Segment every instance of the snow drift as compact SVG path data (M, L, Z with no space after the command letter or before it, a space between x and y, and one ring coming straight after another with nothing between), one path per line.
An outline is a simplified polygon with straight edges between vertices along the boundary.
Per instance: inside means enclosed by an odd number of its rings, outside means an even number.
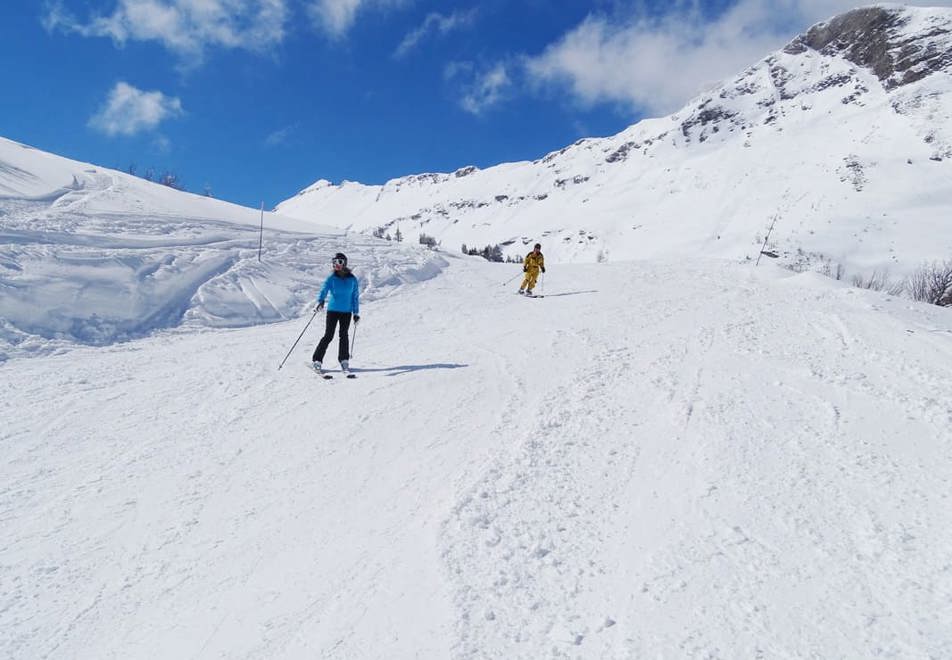
M434 276L446 263L437 255L269 213L264 216L263 257L258 261L260 213L251 209L165 187L119 172L69 160L0 138L0 359L13 354L34 352L70 342L102 345L147 334L157 329L187 326L236 327L294 318L311 300L328 271L331 256L340 249L349 254L369 299L386 294L401 284Z

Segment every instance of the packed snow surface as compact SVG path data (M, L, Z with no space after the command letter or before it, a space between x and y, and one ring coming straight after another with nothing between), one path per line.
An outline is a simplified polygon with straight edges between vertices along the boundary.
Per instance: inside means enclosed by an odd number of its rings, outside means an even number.
M322 381L309 368L310 353L321 331L319 316L281 372L276 367L311 315L269 325L198 332L168 331L125 343L8 360L0 369L0 521L0 656L14 658L338 658L951 657L952 653L952 317L947 310L844 287L816 275L717 261L552 266L536 300L514 295L519 268L451 257L443 274L363 305L353 361L359 379Z

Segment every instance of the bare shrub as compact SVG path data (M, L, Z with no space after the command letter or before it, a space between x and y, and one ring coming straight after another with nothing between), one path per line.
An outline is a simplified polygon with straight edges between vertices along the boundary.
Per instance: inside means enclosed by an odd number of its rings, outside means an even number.
M842 280L845 276L845 267L840 263L834 262L824 257L816 268L817 272L825 276L835 280Z
M160 184L177 190L183 191L187 190L180 176L176 173L172 171L166 170L155 181Z
M186 191L187 189L180 175L174 171L166 169L160 172L151 166L146 168L140 172L138 165L134 161L126 168L126 172L150 182L154 182L181 191ZM203 191L204 196L212 197L210 184L205 184Z
M856 287L870 290L883 291L894 294L897 284L891 281L886 270L875 269L869 276L858 275L854 275L850 282ZM902 286L900 283L898 291L902 291Z
M889 286L886 291L889 295L896 296L902 296L905 292L906 288L906 284L904 280L898 280L900 281L891 282Z
M925 264L908 278L906 282L906 289L914 300L946 307L952 305L952 259L944 262L933 262L929 264Z

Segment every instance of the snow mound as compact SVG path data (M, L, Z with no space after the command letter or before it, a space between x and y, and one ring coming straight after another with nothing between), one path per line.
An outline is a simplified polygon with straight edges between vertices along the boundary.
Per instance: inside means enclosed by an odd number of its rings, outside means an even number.
M428 279L440 272L447 262L438 253L399 245L267 212L258 261L260 212L232 204L167 188L115 171L61 158L0 138L0 361L14 355L39 353L75 343L104 345L145 335L160 329L183 327L239 327L295 318L311 302L329 270L330 259L338 250L347 253L368 299L388 295L395 287Z

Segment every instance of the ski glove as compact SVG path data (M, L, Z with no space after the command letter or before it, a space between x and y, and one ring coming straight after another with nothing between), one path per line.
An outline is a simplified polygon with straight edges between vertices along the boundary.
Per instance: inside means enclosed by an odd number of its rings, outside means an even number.
M361 316L357 314L353 314L355 315L353 316L355 324L358 323L359 323L360 317Z
M545 273L546 271L544 267L542 267L541 270L542 273Z
M325 302L323 301L319 301L316 309L319 311L323 309L325 305Z
M528 268L527 270L527 267L524 267L523 270L523 272L527 272Z

